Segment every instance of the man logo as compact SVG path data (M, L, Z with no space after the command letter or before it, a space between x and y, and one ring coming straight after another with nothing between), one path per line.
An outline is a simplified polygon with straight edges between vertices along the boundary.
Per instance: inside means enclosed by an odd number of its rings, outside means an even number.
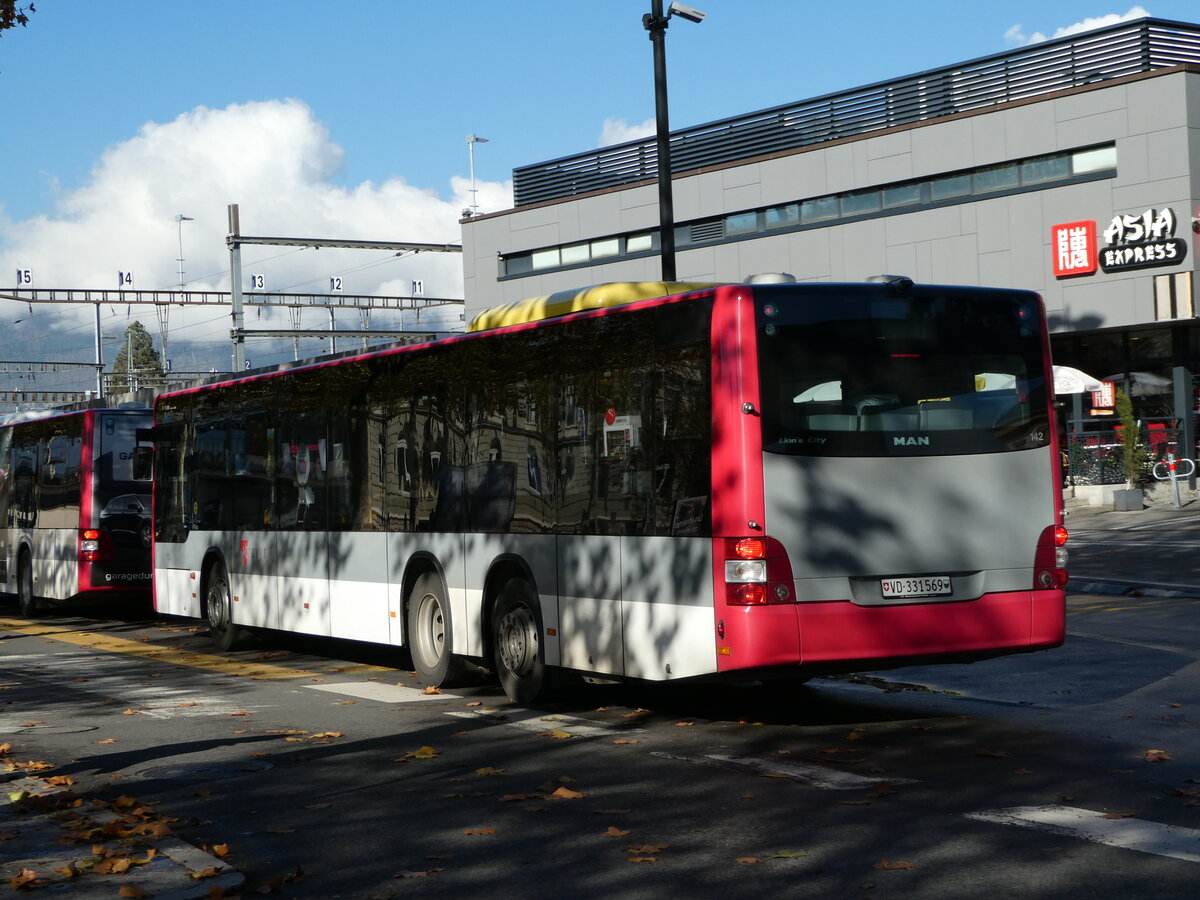
M898 436L893 438L893 446L930 446L930 438L927 436Z

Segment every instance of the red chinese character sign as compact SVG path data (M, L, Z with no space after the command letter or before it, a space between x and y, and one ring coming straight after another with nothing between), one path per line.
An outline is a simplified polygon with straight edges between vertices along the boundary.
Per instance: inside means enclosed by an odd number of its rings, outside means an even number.
M1060 278L1080 275L1093 274L1097 268L1097 254L1096 223L1092 221L1081 221L1052 226L1051 242L1053 257L1053 271L1055 276Z

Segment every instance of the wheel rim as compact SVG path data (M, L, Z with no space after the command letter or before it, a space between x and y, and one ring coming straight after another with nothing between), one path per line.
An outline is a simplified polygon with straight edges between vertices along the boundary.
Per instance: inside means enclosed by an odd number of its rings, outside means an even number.
M225 628L229 623L227 596L227 589L223 581L218 579L211 586L208 594L207 615L210 627L215 631L219 631Z
M537 660L538 648L536 623L530 609L525 606L519 606L507 612L498 622L497 643L500 660L504 667L517 676L525 676L531 672Z
M445 630L445 617L440 598L431 593L426 593L418 601L414 647L426 667L434 668L444 653L446 637Z

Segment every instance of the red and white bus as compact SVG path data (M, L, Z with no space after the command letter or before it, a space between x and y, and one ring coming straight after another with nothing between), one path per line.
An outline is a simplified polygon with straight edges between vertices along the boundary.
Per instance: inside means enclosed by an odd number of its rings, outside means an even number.
M874 669L918 662L959 661L1056 646L1064 639L1066 557L1047 336L1041 299L1032 292L924 285L897 279L868 284L609 285L537 299L481 315L464 335L173 392L158 398L155 410L155 603L161 613L206 618L220 646L231 647L242 628L275 629L407 646L424 682L452 684L466 658L495 669L508 696L525 703L540 695L553 668L597 678L677 679L722 674L756 677Z
M136 432L153 424L150 409L89 409L77 411L12 415L0 424L0 559L0 583L7 592L16 594L22 616L36 616L43 605L108 592L148 598L151 585L151 489L148 466L144 473L135 471Z

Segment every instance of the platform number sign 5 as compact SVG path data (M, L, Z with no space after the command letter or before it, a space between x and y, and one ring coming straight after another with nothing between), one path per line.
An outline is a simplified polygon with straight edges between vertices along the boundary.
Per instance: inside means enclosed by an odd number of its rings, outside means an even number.
M133 289L134 283L134 276L132 272L118 271L118 290Z
M332 276L330 279L330 292L343 292L343 281L341 276Z

